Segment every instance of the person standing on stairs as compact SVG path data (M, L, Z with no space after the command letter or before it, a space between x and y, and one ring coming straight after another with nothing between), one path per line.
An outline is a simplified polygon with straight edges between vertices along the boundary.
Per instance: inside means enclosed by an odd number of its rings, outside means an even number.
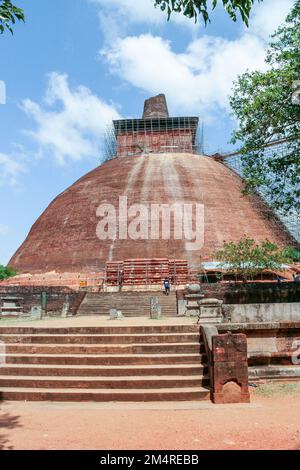
M170 291L170 282L168 278L165 278L164 281L164 285L165 295L169 295Z

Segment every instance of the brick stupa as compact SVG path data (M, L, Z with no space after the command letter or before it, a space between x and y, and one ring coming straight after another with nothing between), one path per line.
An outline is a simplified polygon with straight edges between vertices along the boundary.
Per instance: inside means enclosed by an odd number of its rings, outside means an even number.
M122 120L113 122L117 149L115 158L105 162L81 178L54 200L34 224L27 238L8 263L20 273L25 272L37 273L55 270L59 272L94 272L104 267L106 262L137 258L145 259L160 258L187 260L191 264L199 264L201 260L213 260L214 254L222 246L224 241L237 241L246 235L258 241L268 239L282 245L287 243L287 234L277 220L265 216L266 207L258 197L242 195L243 184L241 178L222 163L210 157L197 155L196 136L198 117L169 117L164 94L146 101L143 119ZM174 229L171 230L170 240L135 240L129 239L99 240L96 233L98 221L97 209L104 201L118 208L120 196L127 196L129 206L138 203L148 204L155 203L163 204L190 203L204 205L204 246L194 251L187 250L186 240L174 240Z

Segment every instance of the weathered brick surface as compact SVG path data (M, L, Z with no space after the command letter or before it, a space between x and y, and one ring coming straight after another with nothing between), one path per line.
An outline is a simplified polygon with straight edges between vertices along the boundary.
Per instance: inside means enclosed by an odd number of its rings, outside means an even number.
M47 305L46 314L50 316L53 315L57 315L61 314L62 309L64 302L69 302L70 306L69 313L75 315L85 295L83 292L75 292L68 288L52 288L47 286L41 287L34 287L20 286L16 287L12 286L8 287L0 287L0 298L8 295L16 297L20 297L23 299L22 304L24 308L24 315L30 312L32 306L41 305L41 295L43 291L47 293Z
M117 157L125 157L129 155L143 153L143 149L147 149L151 150L151 153L160 152L164 149L169 152L168 147L174 147L174 144L181 151L193 153L194 147L194 132L190 129L182 129L175 131L175 130L156 132L155 133L135 132L131 134L121 134L117 135Z
M218 325L218 331L221 333L230 330L240 334L244 334L247 338L248 364L250 367L276 365L284 366L285 365L290 366L295 365L295 361L299 356L300 334L300 322L284 322L278 323L266 323L229 325L231 324ZM297 361L297 366L300 367Z
M212 337L212 363L211 367L212 385L212 400L216 403L227 403L250 402L248 386L248 370L247 347L247 339L245 334L234 334L229 333Z
M159 117L160 118L165 118L169 117L169 114L165 95L164 94L160 94L158 95L150 98L146 100L144 104L143 119Z
M199 264L200 259L211 260L216 250L222 247L224 240L238 241L245 234L259 242L267 238L280 244L288 244L284 231L275 222L264 217L260 209L265 209L258 199L242 195L242 180L224 165L210 158L189 154L152 154L148 156L131 157L109 161L84 176L54 200L33 226L26 240L11 259L10 264L20 272L45 272L55 270L59 272L95 272L105 268L105 262L136 258L152 258L185 259L190 263ZM127 196L129 205L136 203L149 203L171 204L176 202L204 204L205 215L204 224L204 246L194 251L188 251L184 240L173 240L174 232L171 226L171 241L153 240L112 240L100 241L95 234L99 219L96 214L98 206L104 202L109 203L118 208L119 199L121 195Z
M45 286L53 288L69 288L73 291L77 291L87 287L89 291L98 292L102 290L105 279L105 272L100 271L96 273L77 273L79 272L67 273L49 272L20 274L0 282L0 288L5 287L25 286L30 287L39 287L44 288Z
M154 285L162 285L164 279L168 278L172 285L185 285L188 281L188 269L187 262L183 260L153 259L133 259L129 260L125 260L122 262L107 262L106 269L106 281L107 285L124 285L131 286Z

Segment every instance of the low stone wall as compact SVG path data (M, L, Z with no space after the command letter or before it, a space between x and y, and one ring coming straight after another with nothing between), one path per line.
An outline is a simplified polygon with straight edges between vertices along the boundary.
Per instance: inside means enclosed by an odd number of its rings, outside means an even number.
M0 289L3 287L24 287L57 288L62 289L66 287L73 291L80 291L82 287L86 288L90 291L98 292L102 290L105 278L105 271L100 271L96 273L64 273L50 272L30 274L20 274L2 281L0 281Z
M231 304L223 306L223 311L226 319L232 323L245 323L268 322L281 322L286 321L291 322L300 321L300 302L298 303L270 303L248 304Z
M28 315L30 312L33 306L42 306L42 292L45 292L47 301L45 314L49 316L56 316L61 315L64 303L69 303L69 315L75 315L86 293L71 290L70 288L64 287L47 287L7 286L0 286L0 298L8 296L18 297L24 299L21 301L23 308L23 315ZM0 308L2 302L0 300Z
M249 376L252 381L272 379L273 380L300 380L300 321L296 322L277 322L267 323L223 324L217 325L217 331L221 334L229 332L236 334L245 334L247 338L247 348L248 354Z
M273 323L236 324L201 325L201 333L208 359L211 393L211 399L216 403L249 402L248 383L256 383L268 381L300 381L300 322L275 322Z
M261 283L257 282L244 284L242 283L225 283L205 284L201 284L201 289L205 297L217 298L221 300L226 304L249 304L272 303L300 303L300 284L289 282L278 283L266 282Z

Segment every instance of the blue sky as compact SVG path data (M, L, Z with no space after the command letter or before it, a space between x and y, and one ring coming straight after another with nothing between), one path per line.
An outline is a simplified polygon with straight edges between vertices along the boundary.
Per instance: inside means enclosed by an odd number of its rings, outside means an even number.
M7 34L0 37L0 81L6 85L6 102L0 106L0 263L6 264L26 236L31 226L52 200L77 179L101 162L101 137L106 125L115 117L140 117L145 98L161 92L167 95L170 115L198 115L205 125L205 142L207 151L228 150L231 131L237 125L230 115L228 97L234 79L247 69L264 69L265 48L269 36L283 20L293 4L293 0L266 0L254 9L249 30L240 23L232 23L220 8L214 14L212 23L206 27L177 16L167 24L164 14L154 8L151 0L14 0L26 11L26 24L16 26L14 36Z

